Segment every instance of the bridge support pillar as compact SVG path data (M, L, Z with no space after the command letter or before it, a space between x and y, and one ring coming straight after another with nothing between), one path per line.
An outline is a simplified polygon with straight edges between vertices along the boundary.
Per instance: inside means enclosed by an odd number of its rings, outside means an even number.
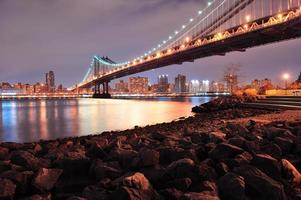
M95 84L95 88L93 96L93 98L111 98L111 95L109 93L109 82L106 82L102 83L97 83ZM100 86L101 84L103 88L102 93L100 91Z

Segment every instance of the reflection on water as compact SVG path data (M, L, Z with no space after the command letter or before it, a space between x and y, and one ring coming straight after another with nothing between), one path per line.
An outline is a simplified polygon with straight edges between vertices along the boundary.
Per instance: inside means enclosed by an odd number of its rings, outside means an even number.
M108 100L102 99L83 99L61 100L22 100L0 101L0 141L4 141L27 142L65 137L86 135L111 130L119 130L131 128L136 125L141 126L158 123L171 121L180 117L191 115L191 108L195 105L210 101L209 97L172 98L165 97L159 97L161 98L124 100L118 99L112 99Z

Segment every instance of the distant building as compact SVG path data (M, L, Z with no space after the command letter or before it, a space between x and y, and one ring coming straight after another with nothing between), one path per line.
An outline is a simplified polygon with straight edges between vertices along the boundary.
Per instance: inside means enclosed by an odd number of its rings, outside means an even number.
M266 78L262 80L260 80L256 79L252 81L251 85L251 89L252 88L257 90L259 94L265 94L266 90L270 90L275 88L274 87L271 80Z
M201 86L200 91L204 93L208 93L210 90L210 81L208 80L203 80Z
M169 89L168 75L160 75L158 78L158 93L167 93Z
M300 74L297 80L296 81L297 84L301 84L301 71Z
M33 93L43 93L47 92L47 88L49 88L45 85L40 83L37 83L33 85Z
M187 91L186 86L186 76L179 74L175 79L175 92L178 93L185 93Z
M148 84L149 82L147 77L130 77L129 80L129 92L133 94L140 94L147 93L148 91Z
M200 82L199 80L191 80L189 84L189 93L196 93L200 92L200 85L201 87Z
M123 81L125 80L119 80L119 81L115 83L115 91L121 93L129 92L128 88L128 84L125 82Z
M238 90L238 75L235 73L226 73L224 77L224 79L226 83L226 87L228 92L232 93Z
M56 87L55 86L55 75L53 71L48 71L50 72L46 73L46 85L48 89L49 92L54 92Z

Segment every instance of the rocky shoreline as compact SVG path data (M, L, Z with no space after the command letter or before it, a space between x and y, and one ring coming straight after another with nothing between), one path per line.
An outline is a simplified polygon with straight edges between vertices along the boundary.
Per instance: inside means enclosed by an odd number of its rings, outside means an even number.
M89 199L129 199L134 200L169 199L192 200L204 199L209 200L227 199L236 200L259 199L301 199L301 177L299 173L301 169L301 121L274 121L270 123L265 123L249 120L245 123L240 123L236 119L244 119L262 115L272 115L281 111L269 111L257 109L237 108L233 107L216 110L207 110L192 117L167 123L143 127L136 127L130 130L106 132L99 135L95 135L22 144L12 143L0 143L0 199L28 199L32 200L65 199L74 200Z

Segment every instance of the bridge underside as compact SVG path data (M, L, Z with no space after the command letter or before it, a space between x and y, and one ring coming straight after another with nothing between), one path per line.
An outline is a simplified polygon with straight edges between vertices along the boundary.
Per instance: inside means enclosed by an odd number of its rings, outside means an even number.
M271 43L283 41L300 37L301 35L301 21L300 17L295 19L279 24L263 28L244 34L241 34L221 40L197 47L193 48L170 55L157 59L137 65L136 66L118 70L115 72L104 76L85 84L81 86L83 88L92 87L96 84L105 83L111 80L134 74L158 68L175 64L181 64L185 62L192 62L197 59L216 55L223 56L228 52L239 51L243 52L248 48L259 46ZM263 20L268 20L268 18L257 20L258 23ZM233 27L229 32L234 29Z

